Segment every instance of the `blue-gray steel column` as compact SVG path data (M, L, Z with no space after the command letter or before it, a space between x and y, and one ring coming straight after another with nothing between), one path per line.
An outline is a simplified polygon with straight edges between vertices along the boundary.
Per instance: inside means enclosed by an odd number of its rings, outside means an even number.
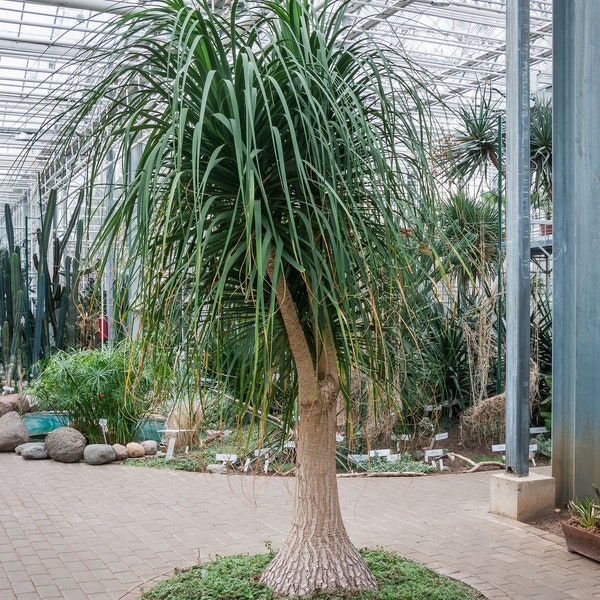
M530 422L529 403L530 355L530 196L530 114L529 55L530 34L529 19L529 0L511 0L506 3L507 41L507 104L506 151L507 164L506 189L506 258L507 262L506 307L506 472L525 477L529 472L529 428Z
M554 136L553 149L554 219L553 368L553 474L556 479L556 497L558 504L579 495L594 495L593 484L600 484L600 260L598 256L600 243L600 0L554 0L553 44L554 80L553 84Z
M114 260L113 249L109 248L104 276L106 295L106 305L105 309L107 322L107 340L109 345L113 344L115 340L115 334L114 319L115 315L114 306ZM114 153L112 149L108 151L107 160L107 172L106 176L107 182L107 196L106 200L107 206L107 215L111 214L114 202L114 191L115 187L114 176Z

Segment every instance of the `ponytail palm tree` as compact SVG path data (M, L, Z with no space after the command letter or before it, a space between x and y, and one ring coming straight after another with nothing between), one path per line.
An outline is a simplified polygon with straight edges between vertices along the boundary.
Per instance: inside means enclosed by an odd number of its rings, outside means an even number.
M184 0L163 0L112 21L97 44L108 69L56 119L63 136L85 132L84 147L90 151L88 191L103 184L102 171L109 149L122 158L124 184L96 242L105 255L119 247L137 283L132 291L139 314L139 334L154 346L184 348L187 366L199 383L205 376L221 380L240 397L240 411L251 405L266 414L276 396L289 423L293 420L297 451L296 492L289 536L261 578L280 595L309 594L319 589L376 588L377 582L349 540L341 518L337 488L335 452L336 403L339 395L345 393L351 368L359 369L382 389L398 380L397 314L409 268L401 230L401 209L425 161L423 114L418 85L403 59L347 31L344 10L326 6L317 12L302 0L263 2L253 9L233 3L222 14ZM412 186L404 187L402 174L412 170Z

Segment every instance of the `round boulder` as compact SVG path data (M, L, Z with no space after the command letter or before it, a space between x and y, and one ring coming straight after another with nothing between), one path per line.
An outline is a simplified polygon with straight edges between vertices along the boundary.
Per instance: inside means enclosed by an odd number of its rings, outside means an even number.
M7 396L0 396L0 417L10 412L18 410L18 401L19 395L12 394Z
M48 455L43 442L34 442L30 443L24 444L20 446L20 454L24 459L35 460L47 459Z
M108 444L90 444L85 447L84 452L84 460L87 464L94 465L100 465L110 463L116 461L116 453L112 446Z
M85 437L78 431L70 427L62 427L52 431L47 434L45 442L46 450L49 457L57 461L68 463L78 462L83 458L86 441Z
M29 434L26 426L23 420L17 412L11 411L0 417L0 451L5 452L13 452L18 445L29 442Z
M146 455L151 455L153 456L157 454L158 448L158 442L154 440L146 440L140 443L144 449Z
M134 442L129 442L126 447L128 452L128 456L131 458L137 458L145 456L146 453L144 448L141 444Z
M116 443L118 444L113 444L112 447L115 453L115 456L116 460L124 460L128 458L129 457L127 447L121 444Z
M28 412L31 408L29 400L27 397L19 393L0 396L0 416L12 411L17 411L22 414Z

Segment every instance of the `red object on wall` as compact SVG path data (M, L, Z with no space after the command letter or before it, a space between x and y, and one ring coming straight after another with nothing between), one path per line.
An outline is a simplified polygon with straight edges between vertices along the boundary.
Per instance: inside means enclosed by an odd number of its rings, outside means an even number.
M108 321L106 317L98 317L98 333L100 341L108 341Z

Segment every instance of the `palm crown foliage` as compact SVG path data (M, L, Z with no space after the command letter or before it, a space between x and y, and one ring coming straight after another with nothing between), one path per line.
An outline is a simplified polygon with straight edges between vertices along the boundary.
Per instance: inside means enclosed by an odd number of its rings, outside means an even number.
M450 141L449 154L443 164L450 178L464 181L468 181L481 172L485 172L490 162L497 172L500 166L498 162L498 126L499 102L492 99L492 90L481 84L477 89L473 101L460 106L457 111L457 116L459 127Z
M144 338L169 351L180 345L188 357L196 382L207 376L223 380L242 397L262 407L282 392L293 399L296 373L273 289L284 278L316 367L325 336L333 340L340 372L349 377L350 367L360 365L369 375L393 381L398 345L393 346L402 287L409 279L410 262L400 230L403 204L416 201L414 189L403 186L408 172L426 187L427 137L421 85L405 60L360 37L349 38L343 8L314 10L304 1L262 2L254 10L233 2L223 14L212 12L207 4L164 0L113 20L101 34L89 61L101 54L111 67L57 119L62 136L74 135L88 122L85 147L91 149L89 191L103 183L102 168L110 148L122 158L124 183L98 239L96 251L121 250L122 272L134 277L132 286Z
M531 158L532 190L532 200L534 205L545 210L549 215L552 211L552 101L541 99L535 99L531 109L531 142L530 146Z
M497 246L498 212L496 205L484 199L473 199L461 191L450 196L441 209L440 220L445 232L441 237L442 244L448 244L449 250L440 249L439 254L447 257L448 264L444 269L450 273L453 267L458 274L459 291L465 291L469 282L475 287L480 286L488 292L488 282L495 269L499 259Z

